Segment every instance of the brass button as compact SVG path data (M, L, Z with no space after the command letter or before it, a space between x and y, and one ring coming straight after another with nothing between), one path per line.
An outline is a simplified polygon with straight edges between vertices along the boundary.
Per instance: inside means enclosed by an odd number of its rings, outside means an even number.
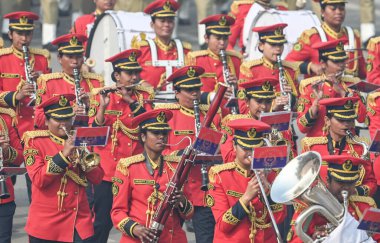
M76 211L78 209L74 208L73 207L73 211Z
M76 191L73 193L76 195L78 195L78 192Z

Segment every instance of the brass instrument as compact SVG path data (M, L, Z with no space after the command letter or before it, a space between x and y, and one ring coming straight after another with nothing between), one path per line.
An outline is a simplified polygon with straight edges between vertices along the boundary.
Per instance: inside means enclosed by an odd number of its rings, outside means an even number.
M370 160L370 154L368 146L365 142L359 141L357 140L350 130L346 130L346 133L348 137L356 143L362 146L363 148L363 153L361 157L362 159L366 160Z
M284 105L284 110L289 111L291 111L292 98L292 94L289 92L285 92L284 87L285 84L289 84L288 83L285 77L284 69L282 64L281 57L280 55L277 55L277 60L279 71L279 83L282 95L284 96L288 96L288 104L286 105Z
M298 203L307 208L300 214L295 223L295 228L296 234L300 237L303 242L313 242L313 239L303 231L303 225L309 217L316 213L322 214L329 222L328 227L330 232L334 229L342 222L345 211L343 206L339 202L328 190L319 177L319 172L322 162L321 156L318 152L310 151L302 154L291 160L282 170L277 176L271 187L271 196L272 200L278 203L283 203L287 204L294 203Z
M80 106L85 106L79 97L81 92L80 80L80 76L78 68L73 68L73 72L75 88L76 102L77 105Z
M235 89L231 83L229 83L230 73L227 62L227 58L226 51L222 49L221 49L219 53L223 67L223 77L226 84L228 84L228 86L233 88L232 96L230 97L228 102L227 103L227 104L231 102L231 103L235 102L234 103L231 107L231 113L234 114L238 114L239 112L236 99L236 93Z
M82 170L82 171L86 172L99 165L100 161L100 155L96 153L92 152L89 151L86 143L82 143L80 147L75 149L75 152L70 156L70 160L72 163L74 168L75 167L79 165ZM69 137L73 136L69 134L66 128L66 127L63 126L62 128L68 137Z
M200 114L199 103L200 102L196 99L193 100L194 108L195 126L195 134L197 138L199 134L201 129ZM207 191L209 182L207 168L206 164L202 163L201 168L202 183L201 188L202 191Z
M26 45L22 45L22 49L24 56L24 69L25 73L26 81L28 84L32 84L34 88L34 90L33 94L29 95L32 100L36 99L37 87L37 85L32 76L32 68L30 65L29 54L29 50L27 46Z

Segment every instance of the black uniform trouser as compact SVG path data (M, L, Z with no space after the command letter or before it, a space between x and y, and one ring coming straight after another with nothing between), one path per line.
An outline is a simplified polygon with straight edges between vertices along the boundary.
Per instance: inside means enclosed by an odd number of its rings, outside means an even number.
M11 243L12 230L13 222L13 217L15 212L16 206L15 201L3 204L0 204L0 242L3 243Z
M380 208L380 186L379 184L377 190L374 195L374 199L376 203L378 208Z
M29 203L31 203L32 197L32 189L31 191L32 185L31 180L27 172L25 175L25 179L27 188L27 192L29 201Z
M91 238L93 243L107 243L108 237L113 225L111 219L110 213L112 208L113 199L112 188L112 182L103 181L99 184L94 186L94 205L93 210L95 215L94 228L94 236Z
M29 243L64 243L66 242L54 241L41 239L34 237L30 235L29 236ZM89 239L86 239L82 240L78 233L76 229L75 228L74 235L73 243L91 243L93 242Z
M213 242L214 234L215 221L214 217L210 208L208 207L195 206L194 209L194 214L192 219L193 223L194 231L195 233L196 243L208 243Z

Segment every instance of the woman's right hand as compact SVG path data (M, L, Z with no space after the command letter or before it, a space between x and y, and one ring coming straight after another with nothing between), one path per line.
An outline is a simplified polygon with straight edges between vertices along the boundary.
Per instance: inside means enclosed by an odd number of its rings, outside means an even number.
M65 140L64 145L62 152L62 153L67 159L71 154L72 152L75 147L74 144L74 140L73 136L69 136L68 139Z
M258 194L260 189L258 181L256 177L253 177L248 183L247 187L245 192L241 198L241 200L247 207L249 204L249 202L253 200Z
M136 225L133 229L133 235L137 238L139 238L141 242L151 242L154 238L154 236L151 229L149 229L141 225Z

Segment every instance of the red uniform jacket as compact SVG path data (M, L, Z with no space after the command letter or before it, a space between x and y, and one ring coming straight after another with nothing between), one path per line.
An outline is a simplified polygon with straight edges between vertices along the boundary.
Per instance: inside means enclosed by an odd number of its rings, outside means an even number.
M8 157L3 159L3 165L6 167L10 166L15 167L20 166L23 161L23 154L22 156L23 149L21 145L20 139L18 136L17 131L13 124L13 120L16 119L16 114L14 110L9 108L4 108L0 107L0 130L1 134L9 137L10 145L8 151ZM15 197L14 193L14 189L10 176L6 181L6 186L10 194L10 197L6 199L0 199L0 204L8 203L14 201Z
M111 217L115 227L123 233L120 243L133 242L141 242L133 234L133 228L138 224L148 227L150 226L150 221L160 202L163 198L163 192L166 190L167 184L175 172L179 158L174 156L163 156L162 163L162 176L159 175L160 168L153 162L149 162L149 158L146 158L142 153L128 158L121 159L118 163L113 181L113 187L112 191L114 196L113 205L111 212ZM171 213L167 220L160 238L159 242L168 243L187 242L186 235L181 226L180 221L181 217L186 219L191 217L194 211L191 203L187 200L187 204L183 211L175 210ZM152 169L151 174L146 164L149 163Z
M114 176L117 163L121 158L126 158L143 152L143 147L139 141L138 136L138 128L132 128L131 125L132 118L141 113L152 109L150 104L144 103L144 99L153 99L153 89L139 86L134 88L134 94L132 98L142 104L136 109L132 110L129 104L125 102L120 94L114 93L110 95L110 102L105 112L105 120L104 124L98 124L96 119L92 126L110 126L110 132L109 137L106 147L98 146L94 147L94 152L98 153L102 158L101 163L103 170L104 168L105 174L103 180L108 181L112 181L112 177Z
M357 196L350 196L349 200L348 211L356 220L360 220L365 210L371 207L376 207L376 203L374 201L371 197ZM302 240L298 237L296 233L294 224L299 215L306 209L298 204L297 204L291 223L291 228L287 236L287 242L292 243L302 243ZM315 228L326 225L328 222L326 218L319 214L313 214L312 218L308 226L306 222L303 226L307 229L306 233L311 238L315 231ZM371 237L376 241L379 242L380 238L380 234L376 234Z
M209 50L205 50L190 52L188 53L187 58L186 65L195 65L203 67L206 71L201 76L201 81L203 85L201 88L202 94L201 103L210 104L210 99L209 94L212 92L216 92L218 82L225 83L223 75L223 66L219 56L208 49ZM231 76L239 77L242 56L238 53L234 51L227 51L227 63L229 71ZM221 105L222 111L222 115L224 116L230 113L230 109L223 107L228 100L224 100Z
M48 99L54 96L62 94L75 94L75 86L74 79L65 73L61 72L62 73L54 73L46 75L42 75L38 80L38 95L36 103L39 104ZM103 77L97 74L91 73L82 73L81 76L80 86L84 89L84 91L91 94L92 88L99 88L104 86L104 82ZM90 95L90 107L88 107L88 115L91 120L96 114L97 108L99 105L98 97L94 95ZM45 119L43 109L35 109L35 126L41 129L45 127L44 123Z
M361 157L363 154L363 147L347 137L344 148L339 153L341 144L344 140L339 143L337 143L331 140L331 145L333 150L333 154L330 154L329 149L329 138L326 136L322 137L306 137L302 139L302 152L310 151L314 151L319 152L322 156L327 155L337 155L341 154L344 155L348 155L356 157ZM359 195L368 196L372 196L376 191L377 185L372 166L372 163L369 163L361 167L361 170L359 179L356 185L357 185L356 189ZM320 171L320 175L322 179L326 182L327 178L327 164L323 162ZM365 138L356 136L354 137L359 141L364 142L368 144L369 140Z
M380 85L380 37L375 37L377 38L371 38L368 44L367 48L368 52L367 63L367 78L368 82L374 83Z
M315 95L311 84L315 81L318 81L324 79L322 76L318 76L306 79L301 81L299 89L301 95L298 100L298 104L297 111L298 112L297 123L300 132L305 133L307 137L323 136L324 118L326 114L326 110L324 106L319 106L318 119L311 119L310 107L315 99ZM323 98L337 98L341 97L329 83L324 82L322 87L323 91ZM360 99L359 101L354 104L359 107L357 107L358 116L357 121L361 122L365 122L366 107ZM347 92L351 92L353 91L347 88L347 84L354 81L358 79L354 78L343 77L341 81L342 88ZM352 96L359 96L355 91Z
M141 65L143 69L140 75L141 79L145 80L149 83L155 88L164 84L165 80L166 80L165 67L159 67L153 66L152 61L152 55L150 47L146 40L143 40L138 43L138 46L142 54L138 59L139 64ZM154 41L156 45L157 51L157 56L158 60L178 60L178 55L177 48L174 41L172 41L167 46L155 38ZM184 58L189 51L191 51L191 45L182 41L184 54ZM174 67L173 72L176 70Z
M271 223L267 208L259 197L254 198L251 202L250 208L242 204L239 200L244 193L248 183L251 178L246 171L235 162L231 162L222 165L218 165L211 167L209 175L211 184L210 194L208 197L208 201L213 213L216 222L214 238L214 243L229 242L237 242L241 243L256 242L276 242L276 235ZM281 223L284 219L286 215L286 206L272 202L268 196L271 205L271 209L274 214L277 223ZM274 180L276 173L272 172L268 176L268 180L272 182ZM253 237L251 242L250 237Z
M167 122L172 129L172 131L169 135L168 140L168 144L176 144L187 135L192 139L193 144L195 141L195 124L194 111L185 108L177 104L164 104L154 107L157 108L163 108L170 109L173 113L173 117ZM200 190L202 182L201 171L201 165L193 166L189 175L188 181L185 185L184 191L187 196L194 206L206 206L205 201L206 192ZM184 140L179 144L175 146L171 146L163 153L168 154L177 150L185 149L189 144L188 140ZM200 105L200 119L201 124L207 111L209 106L207 105ZM220 128L220 117L218 113L214 119L211 128L219 130Z
M229 44L227 48L233 50L236 43L237 39L239 39L238 45L242 50L243 48L243 29L245 21L245 17L246 17L251 7L254 2L254 0L234 0L231 6L231 10L229 14L230 16L234 17L235 21L235 22L231 27L231 34L229 37Z
M255 60L243 62L240 68L240 72L239 81L240 83L248 81L259 78L268 77L279 79L279 70L277 64L273 64L269 61L263 57L263 58ZM292 88L292 93L294 97L298 97L298 77L300 72L299 67L300 63L284 61L282 61L282 66L283 64L285 78L287 82ZM239 105L240 113L247 113L248 111L246 104L243 99L239 99ZM281 92L280 82L275 85L275 92Z
M321 38L316 28L312 28L303 32L299 38L297 43L294 45L293 49L286 58L286 60L291 61L303 61L303 73L307 73L310 74L310 62L315 63L319 63L319 57L318 50L311 47L315 43L321 42ZM355 45L354 49L356 50L348 52L349 60L348 66L345 71L346 74L352 75L356 77L365 78L366 76L366 69L364 57L361 49L361 41L359 33L355 30ZM341 32L337 33L327 26L327 24L323 23L322 26L327 38L327 41L336 40L344 38L347 39L344 44L347 45L348 43L348 36L346 28L341 28Z
M233 147L233 139L234 131L229 127L228 126L228 122L232 121L233 120L247 118L252 118L252 114L248 113L247 114L229 115L224 118L223 118L221 127L224 134L224 135L220 148L223 159L225 163L234 161L236 157L236 153ZM291 146L291 148L289 156L289 160L290 160L298 155L297 154L296 148L294 144L293 138L293 134L291 130L280 132L279 131L279 136L281 136L284 140L286 144L286 145Z
M367 121L371 139L372 137L372 140L375 135L377 129L380 129L380 92L374 92L370 94L369 94L367 98ZM377 181L377 184L380 185L380 156L378 156L375 160L373 164L374 173Z
M90 14L83 15L77 18L74 23L73 27L71 31L72 33L81 34L87 36L88 38L90 34L88 30L89 30L88 26L93 25L97 17L96 12L94 12ZM87 42L88 41L85 41L83 42L84 50L86 50Z
M25 83L25 73L23 53L12 47L0 49L0 106L9 107L15 109L17 116L18 130L20 137L27 131L34 130L34 108L26 105L31 101L29 97L24 98L21 102L15 100L16 91L20 90L21 86L21 83ZM47 50L31 48L30 49L29 59L32 70L45 74L49 73L51 71L49 66L50 54Z
M75 228L83 240L93 235L93 230L92 217L87 198L86 193L87 180L94 184L100 184L104 173L101 167L96 167L85 173L78 167L74 168L67 158L62 155L64 140L52 134L46 130L39 131L31 131L24 134L23 141L25 142L24 155L27 170L32 182L32 202L29 209L29 213L25 228L28 234L38 238L54 241L73 242L74 233ZM56 231L51 229L56 227ZM62 196L57 197L58 193Z

